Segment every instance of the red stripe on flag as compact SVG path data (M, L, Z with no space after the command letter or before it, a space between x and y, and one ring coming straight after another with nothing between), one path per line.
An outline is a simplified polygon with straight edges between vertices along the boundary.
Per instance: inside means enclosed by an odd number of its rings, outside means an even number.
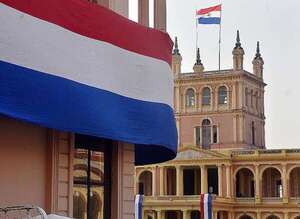
M76 33L97 40L104 41L124 49L143 55L159 59L168 63L171 65L173 43L168 34L157 30L140 25L104 7L81 0L50 0L46 1L36 0L0 0L0 2L25 13L38 18L57 25Z
M200 197L200 219L204 219L204 194L201 194Z
M197 13L197 15L202 15L207 14L214 11L220 11L222 10L222 6L221 4L219 5L214 6L207 8L198 10Z

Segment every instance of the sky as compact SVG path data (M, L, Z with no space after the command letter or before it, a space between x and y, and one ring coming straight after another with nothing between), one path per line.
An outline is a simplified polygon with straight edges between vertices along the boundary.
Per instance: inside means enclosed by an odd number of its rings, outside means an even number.
M266 148L300 148L300 117L298 117L300 105L300 72L299 68L300 58L300 13L295 13L295 9L300 7L300 0L222 0L167 0L167 26L168 32L173 39L177 35L180 52L183 58L182 69L183 72L192 72L192 68L195 61L196 39L195 10L222 3L221 60L221 69L232 69L232 50L235 44L236 30L240 30L241 43L245 51L244 64L244 68L252 73L252 61L255 54L256 41L260 41L261 47L261 53L265 62L264 69L264 80L267 84L265 94L266 136ZM198 25L198 45L201 51L201 58L206 70L216 70L218 67L218 33L219 29L218 25ZM130 18L137 21L137 0L130 0ZM150 13L153 14L153 7L150 7ZM150 0L150 4L153 5L153 0ZM152 21L154 17L150 15ZM153 26L153 21L149 24Z

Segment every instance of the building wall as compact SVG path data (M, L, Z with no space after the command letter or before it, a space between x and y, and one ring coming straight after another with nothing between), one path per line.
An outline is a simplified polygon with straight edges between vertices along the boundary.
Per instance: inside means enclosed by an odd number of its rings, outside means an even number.
M1 138L0 154L0 206L30 204L35 204L45 208L46 206L46 183L48 179L46 171L47 167L47 130L43 128L19 121L0 116L0 140Z
M194 130L195 126L200 126L203 119L211 119L213 125L217 125L219 130L219 137L217 145L211 145L211 148L265 148L264 120L265 121L263 104L264 83L252 74L247 72L236 72L233 70L225 70L220 72L203 72L203 74L195 73L183 73L175 77L174 100L174 105L177 121L177 125L179 132L179 145L182 146L195 144L195 135ZM218 100L219 96L218 91L221 86L227 87L227 104L219 104ZM203 88L210 87L211 95L211 100L210 105L202 105ZM187 89L193 89L195 102L194 106L190 107L186 105L187 99ZM255 125L255 144L252 144L252 131L251 124L253 121Z

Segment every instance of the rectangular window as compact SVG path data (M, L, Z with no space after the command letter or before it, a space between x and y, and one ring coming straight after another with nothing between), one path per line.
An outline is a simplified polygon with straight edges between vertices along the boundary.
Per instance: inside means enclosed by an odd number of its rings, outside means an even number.
M76 219L83 219L87 218L94 219L109 219L110 217L111 182L111 149L112 145L103 146L99 148L94 146L92 147L77 147L74 154L73 195L73 217ZM93 150L89 148L97 148L97 150Z
M201 129L198 125L198 127L195 127L195 134L196 146L200 146L201 144L201 137L200 139L201 133L200 134L201 130Z

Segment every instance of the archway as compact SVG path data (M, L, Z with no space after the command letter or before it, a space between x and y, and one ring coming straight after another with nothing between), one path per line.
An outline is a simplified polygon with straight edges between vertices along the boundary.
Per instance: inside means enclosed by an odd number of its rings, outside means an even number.
M290 185L289 184L290 190L290 197L300 197L300 167L297 167L293 169L290 173L289 177ZM300 219L300 215L299 218L297 219Z
M176 177L176 168L174 167L167 167L166 170L166 195L176 195L176 184L177 186Z
M199 219L200 217L200 211L194 210L192 211L191 212L191 219Z
M236 197L243 197L250 198L254 197L255 194L254 189L254 175L252 171L250 169L246 168L243 168L237 171L235 178L236 176Z
M265 197L282 197L283 193L283 190L281 178L281 174L279 170L273 167L268 167L270 168L265 169L263 173L262 180L262 188L263 188L262 192L262 196Z
M139 194L142 194L146 196L151 196L153 194L152 187L152 172L148 171L145 171L141 173L139 177Z
M281 219L277 216L275 215L271 215L266 218L267 219Z
M242 215L239 219L254 219L252 217L246 214Z
M200 168L194 167L187 168L189 167L183 169L183 194L186 195L200 195L201 191L201 179Z

